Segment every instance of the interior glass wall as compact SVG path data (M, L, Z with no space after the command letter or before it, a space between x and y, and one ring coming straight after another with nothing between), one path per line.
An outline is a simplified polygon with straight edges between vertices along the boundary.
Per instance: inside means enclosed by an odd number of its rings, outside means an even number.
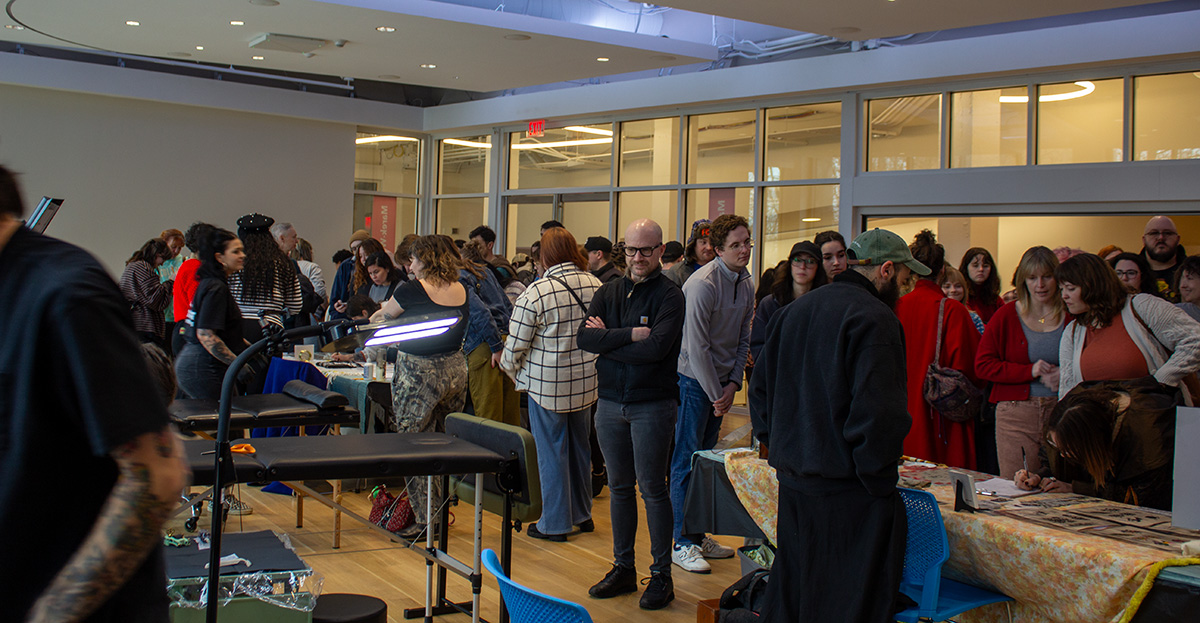
M760 252L764 269L786 258L792 246L802 240L811 240L819 232L838 228L839 186L835 184L819 185L768 187L763 189L763 215L761 221L761 241Z
M417 138L359 132L356 136L355 163L355 182L357 190L397 194L416 195L419 191L421 143Z
M1163 160L1200 158L1200 71L1173 74L1135 77L1134 82L1133 125L1133 160Z
M531 137L525 132L510 133L509 189L552 188L565 188L610 186L612 182L612 151L613 135L612 124L596 124L587 126L572 126L545 130L543 137Z
M1123 79L1114 79L1038 85L1037 124L1038 164L1052 164L1114 162L1122 162L1124 94Z
M698 184L753 181L755 162L754 144L757 131L756 110L747 110L690 116L689 121L687 167L687 183Z
M641 186L678 184L680 119L676 117L663 118L624 122L620 124L621 150L618 181L620 186Z
M932 94L868 100L867 105L867 121L866 138L867 150L866 171L893 171L935 169L940 167L941 142L940 138L941 94Z
M838 178L840 174L841 102L834 102L767 109L765 113L764 172L763 177L765 181L826 179Z
M527 253L532 243L540 240L540 228L543 223L555 218L554 196L550 195L534 196L510 197L507 201L507 231L505 250L506 257L511 258L518 252ZM577 237L579 232L573 232Z
M678 192L674 190L657 190L653 191L625 192L617 194L617 204L618 208L616 234L618 238L623 238L625 231L633 221L644 218L650 218L662 227L664 242L676 239L677 235Z
M489 190L492 150L490 135L477 135L439 140L438 194L455 194L484 193Z
M748 187L736 188L694 189L686 191L686 215L681 242L685 242L694 221L702 218L714 220L722 214L734 213L744 217L750 222L752 234L757 234L753 210L755 189Z
M950 131L950 168L1008 166L1025 165L1027 160L1028 108L1028 89L1024 87L1007 88L955 93L951 94Z
M484 197L476 198L461 198L441 199L437 200L437 208L435 233L447 235L455 239L465 239L471 230L486 222L488 200Z
M563 195L562 200L562 216L561 221L566 229L576 237L579 244L583 244L589 236L602 236L615 243L622 233L618 232L615 239L609 229L610 217L610 208L609 193L590 193L582 195Z
M417 198L412 198L356 193L354 197L352 230L365 229L384 245L386 250L393 251L403 237L416 232Z

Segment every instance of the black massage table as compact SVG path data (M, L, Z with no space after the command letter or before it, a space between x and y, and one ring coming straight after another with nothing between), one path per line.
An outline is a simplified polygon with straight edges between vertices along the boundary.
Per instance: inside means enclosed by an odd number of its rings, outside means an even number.
M473 565L469 566L447 554L448 536L445 508L436 509L441 531L436 548L432 530L427 531L424 544L407 542L305 485L303 480L436 476L447 478L453 474L472 474L476 477L513 470L513 459L475 444L442 433L414 433L406 434L346 435L266 438L250 439L255 452L251 454L233 453L231 474L222 477L232 483L278 480L338 512L346 514L389 539L403 543L427 560L426 604L423 613L425 621L432 621L432 616L462 609L448 610L444 604L444 571L439 570L438 607L434 607L434 566L453 571L471 582L473 595L470 605L473 621L479 622L479 600L482 583L481 573L483 488L477 489L474 504L474 544ZM192 469L194 484L211 486L215 479L213 442L196 440L184 442L185 456ZM427 526L433 524L433 509L413 509L418 515L425 514Z
M340 394L323 390L301 381L290 381L284 387L285 393L261 394L234 397L231 404L230 430L244 430L258 428L321 425L340 425L344 424L358 426L360 418L359 411L349 406L348 398ZM207 437L207 433L215 432L218 427L218 401L207 399L182 399L174 401L168 410L174 421L181 431L200 434Z

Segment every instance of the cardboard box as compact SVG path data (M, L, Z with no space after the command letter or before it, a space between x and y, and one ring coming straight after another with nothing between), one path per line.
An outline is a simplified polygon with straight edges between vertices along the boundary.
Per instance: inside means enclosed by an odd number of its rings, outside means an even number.
M719 611L719 599L707 599L698 601L697 608L697 623L717 623Z

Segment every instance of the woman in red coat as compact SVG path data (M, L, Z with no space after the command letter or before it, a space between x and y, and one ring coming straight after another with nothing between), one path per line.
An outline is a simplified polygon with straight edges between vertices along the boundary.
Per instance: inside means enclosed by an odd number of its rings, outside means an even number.
M896 312L905 331L907 370L908 410L912 420L912 427L904 443L904 454L970 470L975 468L974 422L953 422L942 417L931 409L923 398L922 387L929 364L934 360L939 306L945 297L939 285L941 269L919 279L911 292L897 301ZM978 384L974 366L979 335L966 308L956 300L946 300L943 327L943 338L940 365L961 371ZM937 243L932 232L923 229L916 237L910 248L915 258L926 266L943 267L945 263L945 248Z

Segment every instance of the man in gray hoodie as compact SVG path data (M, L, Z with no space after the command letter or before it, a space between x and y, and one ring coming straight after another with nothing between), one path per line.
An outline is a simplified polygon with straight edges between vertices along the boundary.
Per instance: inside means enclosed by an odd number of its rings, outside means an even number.
M733 549L720 545L704 534L682 534L683 505L690 479L692 453L699 450L711 449L717 441L723 416L731 407L734 394L740 387L748 352L754 304L754 288L747 268L753 245L747 219L728 213L711 222L709 238L717 258L696 270L683 285L686 307L682 347L678 365L680 400L676 425L675 446L671 461L670 488L674 525L673 563L690 572L707 573L712 570L705 558L727 558L733 556Z

